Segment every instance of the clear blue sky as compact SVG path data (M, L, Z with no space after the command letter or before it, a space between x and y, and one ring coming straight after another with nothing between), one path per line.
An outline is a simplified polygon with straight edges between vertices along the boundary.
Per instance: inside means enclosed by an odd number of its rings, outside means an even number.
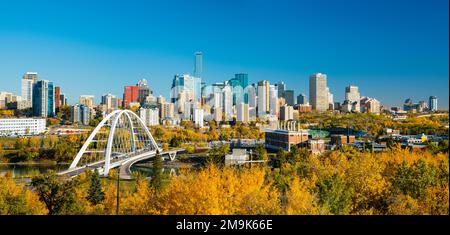
M217 82L229 79L237 72L248 72L250 82L266 79L272 82L285 81L289 89L308 94L308 75L317 72L327 73L329 86L337 101L343 101L345 86L351 83L359 86L362 95L375 97L387 106L400 105L410 96L414 101L427 100L430 95L439 97L439 106L448 109L449 89L449 23L448 0L366 0L292 1L238 0L217 1L201 0L139 1L133 0L109 1L1 1L0 6L0 91L12 91L20 94L20 78L27 71L37 71L42 79L47 79L62 87L62 91L67 94L71 103L76 102L80 94L94 94L98 103L101 95L108 92L121 96L125 85L135 84L138 79L146 78L157 94L168 96L173 75L179 73L191 73L193 68L194 52L199 50L204 52L204 77L207 83Z

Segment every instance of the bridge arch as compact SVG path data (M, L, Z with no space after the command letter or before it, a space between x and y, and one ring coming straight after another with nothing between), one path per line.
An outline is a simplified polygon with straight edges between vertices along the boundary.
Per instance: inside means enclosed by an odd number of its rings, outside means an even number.
M95 164L101 164L104 160L103 175L108 175L113 160L121 158L129 157L134 154L145 151L161 151L144 122L133 112L129 110L116 110L107 115L94 129L87 139L71 164L68 170L80 167L84 167Z

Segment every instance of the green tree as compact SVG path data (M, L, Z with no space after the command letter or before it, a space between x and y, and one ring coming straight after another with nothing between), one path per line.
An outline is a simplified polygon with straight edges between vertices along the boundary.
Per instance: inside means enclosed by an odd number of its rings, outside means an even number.
M161 140L162 136L163 138L164 132L162 129L163 128L158 127L156 128L155 129L154 136L157 140Z
M54 172L51 171L47 173L37 176L32 179L31 185L36 191L40 199L45 205L48 210L49 215L66 214L70 214L74 211L76 203L75 202L75 185L77 184L77 180L71 180L64 182L60 182Z
M181 144L181 139L178 137L177 136L173 137L170 141L170 146L173 147L179 147Z
M319 201L322 206L325 210L330 212L333 214L349 214L351 207L351 191L345 184L342 178L339 174L334 174L321 180L317 184L317 189L319 197Z
M255 155L254 160L266 160L268 159L267 155L267 151L264 145L262 144L258 144L255 148Z
M157 151L153 164L153 170L152 177L150 183L151 187L152 187L158 190L162 189L163 185L163 171L162 173L163 167L163 163L162 158L159 152L160 151Z
M423 197L426 193L427 187L436 185L438 178L437 176L438 170L437 168L433 166L428 164L424 159L417 159L413 164L409 166L404 162L399 166L396 174L393 180L393 184L394 188L404 194L410 195L412 197L416 199Z
M93 174L90 175L90 186L88 190L88 194L87 199L94 205L96 205L100 203L104 200L105 194L102 189L101 181L100 176L96 168L93 173Z

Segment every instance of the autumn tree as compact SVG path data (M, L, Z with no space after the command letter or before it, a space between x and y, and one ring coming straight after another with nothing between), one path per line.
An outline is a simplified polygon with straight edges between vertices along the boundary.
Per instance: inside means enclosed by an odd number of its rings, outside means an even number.
M22 185L16 184L10 173L5 174L7 175L0 177L0 215L22 215L43 214L47 213L45 207L39 200L37 195L31 191L27 189Z
M39 196L40 200L44 203L48 211L48 215L65 214L70 214L74 210L75 202L75 186L77 182L76 180L72 180L64 182L60 182L54 172L50 172L45 174L40 175L33 178L31 184L36 191Z

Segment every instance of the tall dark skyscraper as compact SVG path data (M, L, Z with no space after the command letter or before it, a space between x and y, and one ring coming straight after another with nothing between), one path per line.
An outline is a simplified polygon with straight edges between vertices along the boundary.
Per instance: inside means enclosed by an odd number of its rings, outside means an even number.
M142 106L146 104L146 99L149 95L153 95L153 92L148 85L148 83L146 79L142 79L138 81L137 85L139 88L139 98L138 98L141 105Z
M288 106L293 106L295 104L294 95L294 91L292 90L285 90L283 96L285 98L286 104L290 105Z
M305 104L307 103L307 99L305 94L302 93L298 95L297 98L297 104Z
M286 88L286 86L284 82L282 81L281 81L276 84L278 89L278 98L283 97L284 97L284 92Z
M202 52L195 52L195 59L194 76L197 77L202 78L203 66L202 62L203 58Z
M194 77L200 78L201 82L200 81L201 96L199 97L204 97L204 89L206 86L206 82L204 81L202 73L203 73L203 56L202 52L195 52L194 74Z

